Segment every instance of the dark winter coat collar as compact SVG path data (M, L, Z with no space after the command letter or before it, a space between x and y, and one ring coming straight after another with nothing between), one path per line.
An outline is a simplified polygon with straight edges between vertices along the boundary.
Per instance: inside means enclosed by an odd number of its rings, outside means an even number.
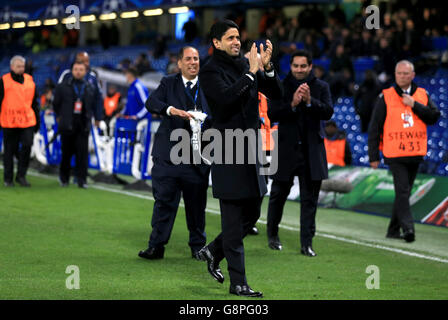
M80 80L75 79L72 75L71 76L68 80L68 83L71 87L71 85L76 84L78 86L84 84L88 83L87 82L84 78Z
M20 75L15 73L11 70L10 69L10 73L13 80L22 84L24 83L24 76L25 75L21 74Z
M312 72L304 79L303 80L299 80L294 77L290 71L287 76L285 78L285 84L294 88L296 88L301 85L301 84L306 83L310 84L316 80L316 78Z
M233 57L229 55L224 51L214 48L213 53L213 57L219 62L225 64L234 69L240 73L246 72L248 65L247 59L242 56L240 52L239 56Z
M403 92L403 91L395 82L394 87L395 91L399 94L398 95L402 96ZM416 83L414 82L412 82L411 85L411 95L413 95L418 87Z

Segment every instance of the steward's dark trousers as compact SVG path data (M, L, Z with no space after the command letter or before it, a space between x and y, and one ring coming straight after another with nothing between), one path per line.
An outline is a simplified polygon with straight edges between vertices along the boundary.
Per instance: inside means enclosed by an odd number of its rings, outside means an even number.
M61 183L68 183L70 178L71 160L72 156L75 155L76 163L75 173L77 177L78 186L87 183L88 157L88 141L89 133L82 130L78 131L74 131L61 133L61 144L62 156L59 175Z
M153 193L155 200L151 223L152 229L148 245L149 247L158 248L162 247L168 243L172 230L179 205L181 194L182 194L185 206L186 221L189 232L189 245L192 252L197 252L206 244L205 221L205 212L207 197L208 177L203 178L200 182L196 176L196 180L189 176L195 172L189 173L185 171L185 175L180 175L176 177L165 175L159 171L168 170L155 163L153 169L152 183ZM176 167L172 170L178 170Z
M320 188L322 180L311 180L309 174L305 173L298 173L300 190L300 230L301 246L312 246L312 240L315 234L315 219ZM267 225L267 233L269 238L273 237L278 235L279 223L281 222L284 206L294 181L294 176L292 176L289 181L282 181L274 180L271 187L268 210Z
M245 273L245 264L243 240L260 216L262 198L249 198L251 199L231 200L226 200L220 199L220 203L222 232L208 246L210 251L217 261L220 261L226 257L231 285L247 285Z
M412 187L416 177L419 165L419 163L404 163L394 162L389 165L390 171L392 172L395 192L395 197L392 215L388 229L388 235L400 235L400 227L405 232L410 231L414 232L414 224L412 214L410 208L409 198L411 194Z
M14 155L17 154L18 160L18 168L16 178L22 178L26 176L27 171L29 164L32 144L33 144L34 127L27 128L3 128L4 152L3 158L4 172L4 182L13 182L14 164Z

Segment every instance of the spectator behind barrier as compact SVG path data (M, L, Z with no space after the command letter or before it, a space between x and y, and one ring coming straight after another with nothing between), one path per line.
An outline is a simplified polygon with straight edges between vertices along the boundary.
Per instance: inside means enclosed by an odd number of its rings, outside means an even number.
M371 116L377 96L381 91L381 87L377 80L376 73L371 70L366 70L363 83L359 86L355 92L354 97L354 101L355 109L361 120L361 132L367 132Z

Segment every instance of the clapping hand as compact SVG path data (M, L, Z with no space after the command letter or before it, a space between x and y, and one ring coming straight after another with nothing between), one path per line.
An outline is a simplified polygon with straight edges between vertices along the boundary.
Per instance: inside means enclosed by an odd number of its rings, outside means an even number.
M258 57L257 48L255 43L254 42L249 53L249 71L254 74L256 74L259 69L259 62Z
M301 93L302 97L302 100L306 102L307 104L311 104L311 99L310 90L309 86L305 83L304 83L300 85L298 89L300 95Z
M264 48L263 44L260 44L260 54L262 63L265 68L267 67L271 60L273 48L272 43L269 41L271 40L266 40L266 50L264 50Z
M301 102L303 98L301 93L299 91L300 87L294 92L293 97L293 99L291 103L291 107L293 108L297 107L297 105Z

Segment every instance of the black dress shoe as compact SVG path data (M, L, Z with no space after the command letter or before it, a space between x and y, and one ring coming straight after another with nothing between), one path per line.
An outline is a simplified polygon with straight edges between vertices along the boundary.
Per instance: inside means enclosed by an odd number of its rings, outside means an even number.
M403 237L406 242L411 242L415 241L415 235L414 231L410 230L405 232L404 231Z
M4 182L4 186L7 187L14 187L14 183L12 182Z
M259 233L259 232L256 226L254 226L249 230L248 234L251 235L258 235Z
M238 296L249 297L263 297L263 296L262 292L258 292L253 290L247 285L231 285L229 291L229 293L234 294Z
M388 234L387 233L386 238L393 239L404 239L403 235L399 234Z
M269 248L270 248L274 250L282 250L282 245L280 241L278 236L276 236L268 239L268 244Z
M155 248L149 247L151 248L148 248L144 251L140 251L138 255L139 257L151 260L160 259L162 259L164 256L164 247L159 248Z
M215 259L211 253L207 246L203 247L198 253L198 257L202 260L207 262L207 267L208 271L212 276L214 279L221 283L225 282L224 281L224 277L220 268L219 267L219 263L215 261Z
M197 260L201 261L203 260L199 257L198 252L199 251L194 251L192 250L191 252L192 258Z
M78 184L78 187L84 189L88 189L88 185L85 183L81 183L83 184Z
M311 246L306 246L301 248L301 253L306 256L313 257L315 257L317 255L314 251Z
M20 186L25 187L31 187L30 183L27 181L25 177L16 177L16 180L15 180Z

